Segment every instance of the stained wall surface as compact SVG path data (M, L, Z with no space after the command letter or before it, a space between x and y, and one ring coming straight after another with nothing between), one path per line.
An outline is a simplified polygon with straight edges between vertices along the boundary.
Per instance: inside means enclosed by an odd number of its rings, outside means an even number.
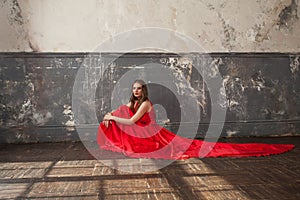
M227 1L223 0L203 1L192 0L186 1L149 1L127 0L105 1L89 0L83 2L78 0L45 1L33 0L20 1L14 0L0 1L0 123L1 129L0 142L44 142L74 140L80 140L80 135L74 125L81 119L94 128L84 130L88 139L95 139L95 128L105 113L115 107L114 102L125 103L130 92L130 86L119 85L128 76L145 79L149 85L151 100L156 104L158 122L176 133L181 125L187 130L184 136L204 138L210 126L221 127L220 133L214 133L210 136L267 136L300 135L300 96L299 85L300 39L299 0L265 0L249 1L245 0ZM211 121L216 106L226 110L224 118ZM200 113L199 119L185 117L193 113L195 107L190 106L190 100L194 100ZM149 71L161 77L160 84L154 84ZM217 99L210 89L209 80L216 84ZM80 114L76 113L74 102L80 102ZM75 95L79 89L86 91L79 97ZM149 31L149 27L156 27L154 32ZM171 93L167 86L174 89ZM164 76L168 72L169 79Z
M184 1L170 0L152 0L148 1L130 0L86 0L83 4L82 0L63 0L59 1L45 0L26 0L22 1L12 0L0 1L0 19L1 35L0 51L5 52L17 51L58 52L92 52L96 46L106 40L112 40L116 34L142 27L157 27L166 28L186 35L199 43L209 52L298 52L300 45L300 23L299 19L300 7L298 0L258 0L254 1L242 0L229 1L223 0L188 0Z

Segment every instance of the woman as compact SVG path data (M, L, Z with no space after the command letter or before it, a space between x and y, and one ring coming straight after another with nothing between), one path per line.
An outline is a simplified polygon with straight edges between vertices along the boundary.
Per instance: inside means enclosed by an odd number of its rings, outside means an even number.
M265 144L253 143L245 144L223 143L219 142L215 143L198 140L194 140L181 137L156 124L155 120L155 116L152 105L148 98L148 91L145 82L141 80L137 80L133 83L132 92L129 103L121 106L116 110L104 116L104 120L99 126L97 139L100 148L122 153L127 156L138 158L174 159L185 159L195 157L221 157L230 156L234 157L257 156L262 156L282 153L290 150L295 146L288 144Z

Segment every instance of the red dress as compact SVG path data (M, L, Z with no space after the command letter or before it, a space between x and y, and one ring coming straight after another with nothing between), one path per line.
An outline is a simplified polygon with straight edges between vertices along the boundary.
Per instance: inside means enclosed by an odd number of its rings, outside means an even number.
M128 157L141 158L149 158L175 160L180 159L207 157L236 157L259 156L264 156L274 154L279 154L290 150L294 148L294 145L290 144L272 144L250 143L245 144L227 143L223 143L219 142L215 143L194 139L190 139L179 136L164 128L156 124L153 108L149 113L145 113L134 125L123 125L112 121L110 125L107 127L102 123L99 125L97 138L98 144L101 149L109 150L122 153ZM134 114L127 105L121 105L112 115L124 118L131 118Z

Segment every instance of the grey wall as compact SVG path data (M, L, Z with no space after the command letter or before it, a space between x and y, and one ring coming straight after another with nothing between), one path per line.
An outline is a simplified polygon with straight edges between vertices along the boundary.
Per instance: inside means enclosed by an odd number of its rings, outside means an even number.
M129 70L135 70L143 78L148 78L147 74L139 66L145 64L157 63L171 72L172 81L165 81L166 86L175 84L175 93L168 91L165 87L152 84L148 85L151 90L150 96L153 101L164 106L165 112L159 113L158 120L161 124L169 118L170 122L164 125L175 133L182 124L191 130L197 130L197 137L204 137L211 117L212 105L227 106L227 112L222 136L230 136L299 135L299 87L300 5L299 0L259 0L255 1L243 0L230 1L224 0L114 0L62 0L58 1L46 0L31 0L27 1L13 0L0 0L0 137L0 142L25 142L79 140L78 134L74 126L76 119L72 105L74 84L80 67L87 66L84 76L89 81L83 80L82 85L87 91L83 96L95 96L82 102L85 108L97 111L97 120L101 120L102 114L114 107L109 100L119 100L111 93L118 89L117 83ZM126 43L115 43L115 48L102 50L95 47L106 41L115 42L119 34L137 29L142 30L148 27L157 27L170 32L167 39L148 35ZM215 74L220 74L225 91L219 90L221 101L211 102L211 95L203 78L214 79ZM182 120L180 115L194 111L189 105L188 99L195 99L201 112L200 122L196 120ZM131 43L145 41L165 44L166 49L152 48L129 49ZM178 43L178 33L197 43L203 49L199 52L186 47L186 43ZM174 99L174 95L179 97L187 108L182 111ZM97 124L87 112L84 116L87 123ZM194 69L198 66L204 71L211 71L204 77ZM119 91L125 102L127 89ZM89 87L97 87L95 94L90 94ZM107 62L116 55L121 56L112 63ZM190 137L194 132L187 131L185 136ZM215 121L212 126L220 126L220 121ZM203 62L203 55L211 57ZM94 138L94 131L87 133ZM176 50L171 50L175 44ZM147 65L151 70L153 65ZM178 52L184 53L179 57Z
M84 107L96 110L99 122L104 113L111 110L114 105L111 105L112 91L118 89L118 82L129 70L136 70L140 77L147 79L148 75L138 66L145 66L149 68L157 63L164 68L170 70L174 80L178 98L183 100L183 105L188 104L187 99L192 98L197 100L201 115L201 121L182 121L180 112L194 112L187 109L182 111L173 96L162 86L149 85L151 98L154 104L160 104L165 107L167 115L157 117L160 123L167 119L171 120L165 127L175 132L180 124L191 127L191 131L196 125L197 137L204 137L210 120L211 107L210 94L201 74L194 69L199 65L203 65L203 55L194 53L180 55L155 53L107 54L66 54L8 53L0 55L0 82L1 86L0 105L1 142L28 142L78 140L78 135L74 128L74 115L72 105L72 92L74 88L74 83L78 69L87 63L89 72L85 72L84 82L92 72L99 72L99 77L88 82L95 85L96 89L95 99L89 99L96 104L84 102L84 97L80 98ZM300 130L299 54L261 53L246 54L242 53L229 54L225 53L210 54L211 59L207 59L205 64L219 71L226 93L220 93L224 98L225 102L216 101L212 103L228 105L222 136L242 136L295 135L299 134ZM126 101L129 97L130 89L130 85L121 87L120 96L121 101ZM92 114L87 113L85 117L86 123L97 126L91 118ZM107 60L117 55L117 59L107 66ZM185 136L190 137L193 133L186 132ZM207 73L208 79L215 75ZM171 82L164 85L172 85ZM105 67L106 71L101 72ZM129 90L124 92L124 88ZM219 125L216 120L215 125Z

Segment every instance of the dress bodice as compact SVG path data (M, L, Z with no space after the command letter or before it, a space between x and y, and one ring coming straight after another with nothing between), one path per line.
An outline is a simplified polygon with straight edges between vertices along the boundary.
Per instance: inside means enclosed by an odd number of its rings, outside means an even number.
M143 126L151 124L155 124L156 122L155 114L153 106L150 111L145 113L136 123L138 125ZM128 106L126 106L128 109L130 113L130 117L134 115L135 113L136 112L132 112Z

